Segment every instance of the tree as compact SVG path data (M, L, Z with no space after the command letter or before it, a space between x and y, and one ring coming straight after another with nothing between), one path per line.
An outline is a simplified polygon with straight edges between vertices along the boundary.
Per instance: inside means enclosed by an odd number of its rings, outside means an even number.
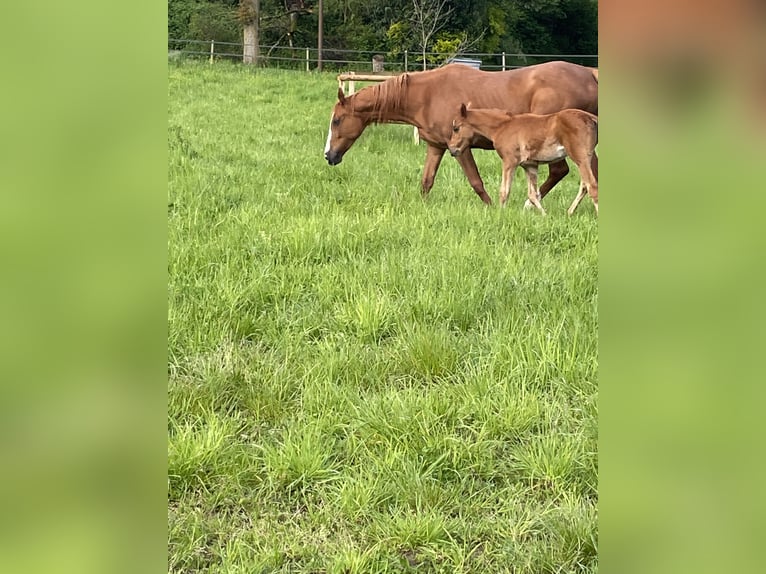
M323 45L324 23L324 8L322 0L318 0L318 41L317 70L321 72L322 70L322 51Z
M471 49L481 41L484 34L483 32L477 37L470 41L466 32L455 33L449 32L442 32L437 37L433 47L433 51L438 53L438 56L433 56L431 60L435 63L439 63L444 59L452 58Z
M243 26L243 63L257 65L260 57L260 19L261 13L260 4L260 0L240 0L240 5L238 13Z
M299 14L304 14L309 13L304 0L285 0L284 5L289 18L288 30L287 34L289 47L294 49L294 36L298 26L298 18ZM321 1L320 3L320 9L321 7Z
M427 68L426 52L431 38L440 30L446 26L448 17L454 9L453 7L447 7L447 0L412 0L413 8L411 19L415 30L419 37L419 47L421 48L423 61L423 70Z

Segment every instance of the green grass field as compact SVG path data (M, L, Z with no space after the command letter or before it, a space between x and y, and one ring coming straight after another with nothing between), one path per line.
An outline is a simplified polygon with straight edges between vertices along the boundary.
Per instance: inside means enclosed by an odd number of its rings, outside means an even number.
M507 209L483 206L454 161L446 156L429 199L423 202L418 191L426 144L413 145L411 126L371 126L335 168L324 162L323 149L337 85L334 75L248 69L237 64L180 62L169 64L168 334L168 572L321 573L440 572L449 573L572 573L597 571L597 220L587 197L571 219L565 214L579 184L576 168L544 201L549 216L522 210L526 184L518 171ZM489 193L496 202L501 162L494 152L475 152Z

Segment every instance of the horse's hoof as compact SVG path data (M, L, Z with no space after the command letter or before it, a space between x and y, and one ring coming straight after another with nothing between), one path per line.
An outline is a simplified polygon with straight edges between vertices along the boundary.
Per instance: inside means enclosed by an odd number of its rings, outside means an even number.
M530 200L527 199L524 204L523 209L527 210L531 209L535 207Z

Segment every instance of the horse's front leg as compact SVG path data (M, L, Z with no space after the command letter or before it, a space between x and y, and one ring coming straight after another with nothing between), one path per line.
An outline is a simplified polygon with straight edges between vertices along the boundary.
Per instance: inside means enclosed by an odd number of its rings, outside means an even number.
M427 148L427 153L421 183L421 192L424 199L429 193L434 183L435 177L441 162L443 156L446 150L441 148L436 147L429 144Z
M528 201L540 210L544 216L546 213L540 202L540 196L537 185L538 175L538 166L529 165L524 167L526 173L528 185Z
M471 186L484 203L488 205L492 204L490 197L485 191L484 184L480 176L473 156L470 148L467 148L456 157Z

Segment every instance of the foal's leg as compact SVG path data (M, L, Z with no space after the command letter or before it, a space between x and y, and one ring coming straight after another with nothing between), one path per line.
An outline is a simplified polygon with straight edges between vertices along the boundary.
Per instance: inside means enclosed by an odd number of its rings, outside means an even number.
M424 199L428 195L433 185L435 178L437 172L443 156L446 150L433 146L429 144L427 148L427 153L421 183L421 193Z
M596 208L596 215L598 215L598 160L595 149L591 158L588 174L590 181L587 182L588 186L588 194L593 202L593 207Z
M528 183L528 201L540 210L544 216L546 213L540 202L540 198L537 185L538 166L525 166L525 170Z
M502 175L500 190L500 196L499 196L501 207L505 207L510 191L512 184L515 171L517 164L512 160L503 162Z
M456 158L474 190L484 203L490 206L492 202L489 196L485 191L484 184L479 174L475 161L469 147L462 151Z
M594 203L596 212L598 215L598 185L597 178L592 169L592 158L585 157L575 154L573 158L580 172L581 178L581 182L579 191L574 201L568 210L568 214L572 215L587 191Z
M584 180L581 176L581 180L579 188L578 193L573 202L567 211L568 215L572 215L579 204L584 197L586 193L586 185Z
M597 180L598 177L598 158L594 150L591 160L591 170Z
M562 179L569 173L569 167L565 158L563 159L549 164L549 173L548 177L539 190L539 199L544 198L551 189ZM533 204L528 199L525 204L525 208L530 208Z

